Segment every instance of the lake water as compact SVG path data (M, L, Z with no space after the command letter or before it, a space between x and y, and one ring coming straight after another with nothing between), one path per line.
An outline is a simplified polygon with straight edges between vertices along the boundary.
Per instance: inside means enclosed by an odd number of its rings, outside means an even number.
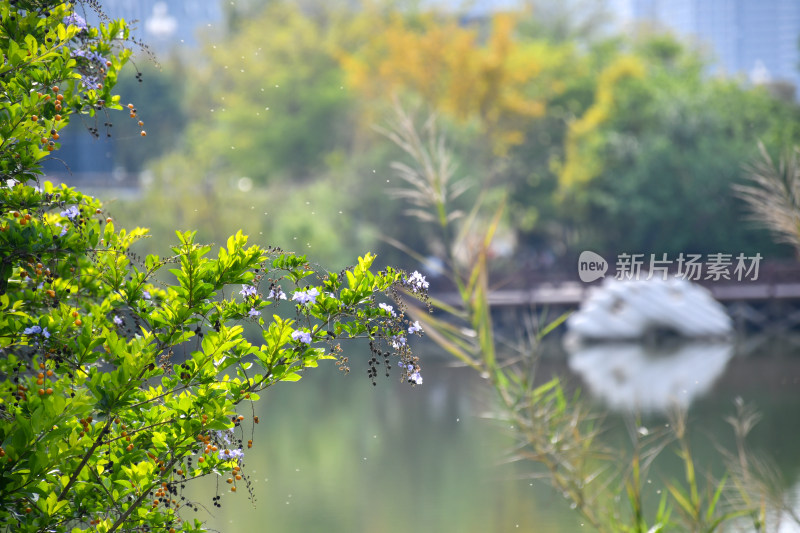
M256 407L260 422L255 426L254 447L246 452L246 471L255 503L250 503L244 483L234 495L221 480L205 479L193 488L194 499L214 512L199 514L210 526L224 532L500 532L529 531L557 533L590 530L545 479L531 478L534 465L504 461L514 441L512 428L486 415L493 412L492 392L473 370L451 366L452 361L422 340L417 342L417 352L422 358L425 384L414 388L398 382L398 372L372 386L356 351L350 357L352 372L345 377L331 364L309 371L299 383L285 383L265 392ZM612 345L565 350L560 341L551 343L543 355L538 376L543 380L553 374L565 377L608 409L606 442L624 441L626 412L636 408L643 413L642 426L655 430L668 422L663 409L673 401L688 406L693 451L700 475L708 471L717 472L721 464L717 445L730 445L734 433L723 418L734 413L736 397L756 406L762 416L747 441L754 454L773 463L780 474L780 489L800 506L800 338L763 339L754 337L729 345L702 344ZM652 476L653 483L681 476L679 465L668 457ZM214 509L211 504L219 480L222 508ZM799 531L786 522L780 532Z

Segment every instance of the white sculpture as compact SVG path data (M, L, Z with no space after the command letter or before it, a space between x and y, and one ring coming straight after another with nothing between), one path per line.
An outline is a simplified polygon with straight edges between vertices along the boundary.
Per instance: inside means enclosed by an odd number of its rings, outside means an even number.
M581 339L635 339L643 337L650 329L667 329L689 338L726 337L732 332L732 322L724 307L712 297L708 290L681 278L638 280L618 280L607 277L601 286L592 290L580 309L569 318L566 324L570 334Z

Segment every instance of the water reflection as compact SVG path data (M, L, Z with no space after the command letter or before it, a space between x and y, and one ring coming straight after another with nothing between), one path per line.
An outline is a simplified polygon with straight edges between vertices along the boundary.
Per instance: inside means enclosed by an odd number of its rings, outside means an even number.
M734 352L732 343L726 342L676 341L656 347L640 342L612 342L568 345L568 364L570 369L581 378L593 396L599 399L611 410L647 413L664 413L674 406L688 408L694 400L709 392L715 382L723 373Z

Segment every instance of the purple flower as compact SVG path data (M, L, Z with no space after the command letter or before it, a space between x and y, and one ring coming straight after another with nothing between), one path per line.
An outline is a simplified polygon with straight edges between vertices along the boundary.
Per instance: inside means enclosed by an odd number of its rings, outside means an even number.
M87 24L85 20L79 14L73 13L63 18L63 23L67 26L73 26L77 27L81 31L87 30Z
M255 318L261 315L261 312L255 309L256 308L251 308L248 313L248 316L251 318Z
M23 331L23 334L30 335L35 334L39 334L42 332L42 328L38 325L34 325L34 326L27 328Z
M149 300L151 299L151 295L148 290L144 290L142 294L143 298L147 300Z
M67 234L68 231L66 227L61 226L61 224L57 223L54 225L62 229L58 237L62 237Z
M104 68L106 64L106 58L98 53L91 50L76 49L71 51L71 57L76 58L82 58L94 63L96 63L100 66Z
M396 349L400 349L402 347L406 345L406 338L402 336L397 335L393 335L391 338L391 342L392 346Z
M75 219L76 218L80 215L80 213L79 209L75 206L71 206L65 210L61 212L61 216L63 216L71 220Z
M310 332L306 331L297 330L292 332L291 336L293 340L298 341L302 343L309 344L312 342L312 338Z
M238 459L243 458L244 452L240 449L225 449L219 452L219 458L222 460L234 459Z
M233 429L213 431L217 440L224 442L226 444L231 444L232 440L231 440L233 433Z
M414 382L415 384L420 385L424 382L419 371L414 368L416 367L412 364L399 361L397 365L404 369L410 382Z
M90 89L96 89L100 82L97 77L93 76L86 75L81 78L81 83L85 88Z
M393 306L384 303L380 303L378 308L380 308L387 312L390 316L395 317L396 315L393 309Z
M280 299L285 300L287 299L286 295L283 290L279 287L270 290L269 297L278 300Z
M429 285L424 276L417 271L414 271L410 277L405 279L405 284L411 288L414 293L419 292L423 290L428 289Z
M242 289L240 292L241 295L246 298L249 297L255 297L257 294L257 289L255 286L251 285L242 285Z
M311 303L314 304L316 298L319 294L318 288L312 288L305 291L294 291L292 299L293 301L297 301L301 304Z
M408 334L412 334L423 331L418 321L415 321L408 329Z
M120 326L123 324L123 320L118 315L114 315L113 320L114 324L118 325L116 326Z

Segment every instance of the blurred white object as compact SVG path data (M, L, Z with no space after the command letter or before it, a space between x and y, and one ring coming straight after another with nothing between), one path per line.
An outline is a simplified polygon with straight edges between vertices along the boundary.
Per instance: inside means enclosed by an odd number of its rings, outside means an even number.
M709 391L718 377L722 374L733 354L732 344L726 343L692 341L684 341L654 352L642 343L610 342L571 346L568 361L570 369L580 376L593 396L600 399L612 410L652 413L666 412L672 407L688 408L692 402Z
M733 329L732 322L724 307L712 297L709 291L702 287L680 278L640 280L618 280L607 277L601 286L592 290L580 309L569 318L566 324L570 334L581 339L635 339L644 337L648 331L668 329L688 338L721 337L729 335Z

